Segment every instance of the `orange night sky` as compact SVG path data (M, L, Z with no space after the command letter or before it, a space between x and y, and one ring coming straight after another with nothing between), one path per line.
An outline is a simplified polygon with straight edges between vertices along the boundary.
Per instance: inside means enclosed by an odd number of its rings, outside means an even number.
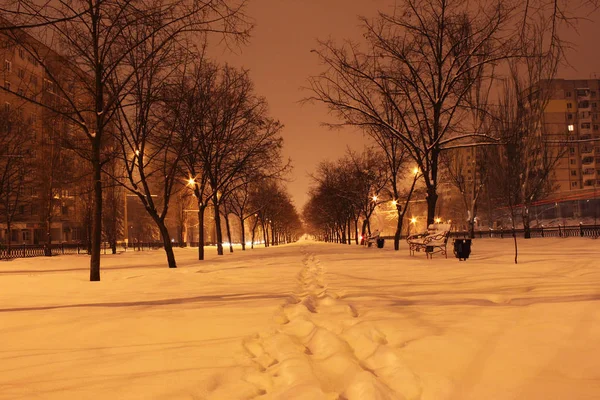
M299 104L300 100L311 93L301 90L307 83L307 77L318 73L321 69L316 56L309 51L317 46L317 39L361 39L358 16L374 17L378 10L390 12L394 4L392 0L250 0L247 12L256 24L250 44L232 54L226 51L216 55L217 61L230 63L250 69L258 93L266 97L270 105L271 115L284 123L284 156L292 158L294 168L288 188L299 210L308 199L307 192L310 182L309 175L319 162L327 159L332 160L342 156L348 146L359 150L366 142L361 133L346 129L333 131L320 125L324 121L333 121L322 104ZM571 31L565 36L577 47L567 56L571 66L564 66L558 77L572 79L576 78L587 79L596 71L600 79L600 53L595 45L600 35L600 27L597 23L598 13L588 17L592 19L578 23L578 33Z

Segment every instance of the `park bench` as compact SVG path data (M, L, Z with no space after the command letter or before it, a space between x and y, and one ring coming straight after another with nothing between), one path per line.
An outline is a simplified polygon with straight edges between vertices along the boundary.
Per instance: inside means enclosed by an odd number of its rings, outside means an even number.
M378 239L380 238L381 233L378 229L371 234L371 235L366 238L365 243L364 241L365 246L370 247L374 244L376 244Z
M419 234L411 235L406 238L409 245L409 249L410 255L414 255L415 252L423 250L426 254L427 258L431 258L433 254L438 253L447 256L447 244L451 226L450 224L431 224L426 232Z

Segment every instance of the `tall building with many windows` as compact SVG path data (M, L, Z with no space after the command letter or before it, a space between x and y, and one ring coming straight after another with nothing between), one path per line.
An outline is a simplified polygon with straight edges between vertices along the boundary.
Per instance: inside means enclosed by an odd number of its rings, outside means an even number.
M600 186L600 79L576 80L555 79L549 82L551 96L544 114L544 130L547 136L558 138L567 134L569 141L563 151L563 155L556 167L553 176L555 189L550 198L556 204L563 204L563 213L576 217L590 216L598 207L598 190Z
M82 187L86 185L81 160L66 148L65 144L73 134L73 129L64 117L51 113L46 105L56 105L62 101L53 77L61 77L61 59L57 54L46 48L32 37L22 32L17 35L0 32L0 170L0 243L29 244L44 243L48 241L57 242L83 241L85 234L82 223L84 210ZM27 47L37 49L37 55L19 44L15 37L27 43ZM41 54L52 70L44 69L38 58ZM0 25L6 24L0 19Z

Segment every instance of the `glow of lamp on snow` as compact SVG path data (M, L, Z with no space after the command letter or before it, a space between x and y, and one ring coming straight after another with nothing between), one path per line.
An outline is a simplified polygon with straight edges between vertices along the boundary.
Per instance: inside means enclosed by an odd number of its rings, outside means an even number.
M372 198L373 201L376 202L378 198L375 194Z

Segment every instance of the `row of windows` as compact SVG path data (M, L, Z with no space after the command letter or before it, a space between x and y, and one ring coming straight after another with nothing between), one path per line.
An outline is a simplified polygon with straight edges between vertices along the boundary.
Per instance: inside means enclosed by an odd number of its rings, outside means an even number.
M598 113L584 112L580 112L578 115L580 119L587 118L591 118L594 120L598 120L599 115ZM573 120L575 114L576 116L577 114L567 113L567 120Z
M597 103L595 102L590 103L590 102L586 100L576 103L578 104L578 108L589 108L591 103L591 107L593 108L597 108ZM573 103L569 102L567 104L567 109L571 109L573 105Z
M575 92L577 97L585 97L587 96L596 97L596 91L591 91L588 89L577 89ZM569 98L572 97L572 92L570 91L566 91L565 96Z

